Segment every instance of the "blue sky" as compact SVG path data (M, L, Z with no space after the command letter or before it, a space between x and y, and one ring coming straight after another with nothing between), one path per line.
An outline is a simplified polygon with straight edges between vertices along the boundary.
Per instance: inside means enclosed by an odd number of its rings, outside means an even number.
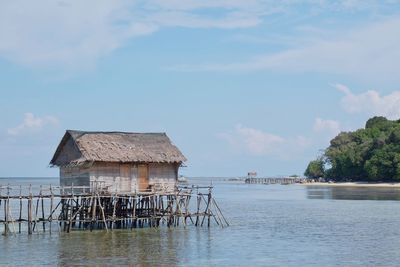
M16 1L0 1L0 176L58 176L58 169L48 168L48 162L66 129L91 130L113 130L143 132L166 132L189 160L183 174L193 176L238 176L255 169L260 175L279 175L302 174L308 162L329 145L329 140L339 132L361 128L370 116L381 115L398 120L400 116L400 1L345 0L337 1L288 0L284 1L248 0L179 1L175 0L117 1Z

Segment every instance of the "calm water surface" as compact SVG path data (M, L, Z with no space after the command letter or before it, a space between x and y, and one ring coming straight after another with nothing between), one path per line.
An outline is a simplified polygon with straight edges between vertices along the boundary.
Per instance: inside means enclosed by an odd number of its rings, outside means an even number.
M131 231L95 232L73 232L69 234L37 234L30 236L22 234L16 236L0 236L0 265L17 266L23 265L40 266L46 265L57 266L137 266L337 266L400 266L400 190L391 188L309 187L298 185L283 186L279 185L248 185L237 182L214 180L214 195L232 226L222 229L214 225L210 228L182 227L171 229L164 227L157 229L139 229ZM12 184L26 184L33 183L56 184L58 179L13 179ZM194 184L209 184L209 179L191 179ZM0 179L0 183L6 183L10 180Z

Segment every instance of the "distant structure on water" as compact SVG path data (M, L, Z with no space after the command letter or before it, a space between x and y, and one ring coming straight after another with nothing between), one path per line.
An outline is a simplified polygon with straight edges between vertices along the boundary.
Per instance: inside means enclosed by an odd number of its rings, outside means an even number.
M249 172L248 171L247 178L253 178L257 177L257 172L253 171Z
M104 188L111 192L142 192L155 190L168 191L174 190L177 183L180 168L186 159L179 149L173 144L165 133L140 133L118 132L94 132L67 130L58 147L49 165L60 167L60 186L89 187L93 189Z

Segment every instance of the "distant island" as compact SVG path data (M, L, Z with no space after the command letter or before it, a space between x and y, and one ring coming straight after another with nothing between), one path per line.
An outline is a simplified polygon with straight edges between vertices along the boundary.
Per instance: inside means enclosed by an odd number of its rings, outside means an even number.
M322 177L326 180L331 180L337 182L353 181L372 182L376 183L381 182L400 182L400 120L393 121L383 117L373 117L366 122L365 128L357 130L353 132L342 132L330 141L330 146L324 150L323 154L309 163L304 174L309 178L318 178Z

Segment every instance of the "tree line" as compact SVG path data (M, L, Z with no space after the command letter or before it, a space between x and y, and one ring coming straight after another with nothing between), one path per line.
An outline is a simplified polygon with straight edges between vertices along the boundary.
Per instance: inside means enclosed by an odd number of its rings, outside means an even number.
M346 181L350 180L355 181L382 182L400 182L400 120L389 120L384 117L373 117L367 121L365 128L350 132L342 132L330 141L330 146L324 150L323 154L309 163L304 174L310 178L317 178L322 177L336 181Z

